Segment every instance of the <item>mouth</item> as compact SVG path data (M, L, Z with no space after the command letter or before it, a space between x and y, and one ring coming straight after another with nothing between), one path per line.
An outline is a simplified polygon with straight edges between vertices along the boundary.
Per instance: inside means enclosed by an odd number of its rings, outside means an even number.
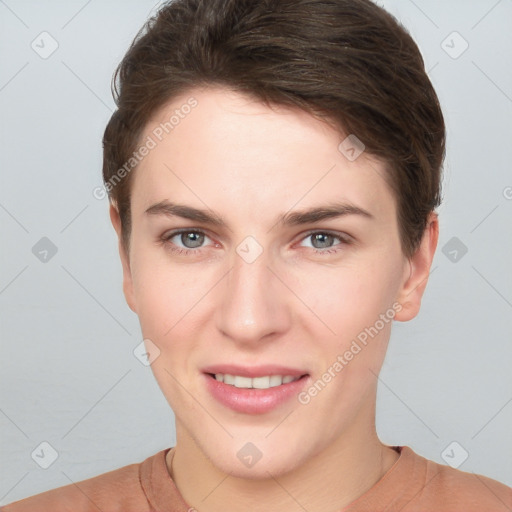
M239 413L248 414L264 414L288 403L302 391L311 380L310 374L303 371L289 368L270 366L254 368L228 366L224 365L209 368L203 371L206 388L212 398L221 405Z

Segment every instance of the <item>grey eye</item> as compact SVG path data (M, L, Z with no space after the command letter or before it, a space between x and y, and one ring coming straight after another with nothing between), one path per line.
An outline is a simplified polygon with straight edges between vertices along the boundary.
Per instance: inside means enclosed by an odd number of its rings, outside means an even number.
M332 235L325 233L319 233L315 234L309 236L313 242L313 246L316 248L324 248L328 246L330 247L329 242L335 238L337 238ZM320 245L321 246L316 246L315 244L317 241Z
M205 235L198 232L191 231L189 232L184 232L174 236L180 236L180 242L183 243L184 247L193 249L201 246L204 242Z

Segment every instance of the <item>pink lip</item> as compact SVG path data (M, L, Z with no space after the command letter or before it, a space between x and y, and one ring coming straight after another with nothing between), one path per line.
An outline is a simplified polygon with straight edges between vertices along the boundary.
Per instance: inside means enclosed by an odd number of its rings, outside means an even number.
M218 381L206 372L203 376L207 388L212 397L225 406L237 412L247 414L264 414L281 405L295 397L301 392L310 380L309 375L302 377L295 381L266 389L258 389L240 388ZM285 372L280 375L289 374Z
M251 367L244 367L235 365L223 364L219 365L213 365L202 369L203 373L216 374L220 373L253 378L265 376L276 375L299 377L308 374L308 371L275 365L262 365Z

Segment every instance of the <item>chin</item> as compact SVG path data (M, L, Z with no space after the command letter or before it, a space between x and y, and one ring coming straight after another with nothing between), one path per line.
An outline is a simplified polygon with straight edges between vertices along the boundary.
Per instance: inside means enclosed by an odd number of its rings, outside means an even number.
M231 477L249 480L264 480L280 477L300 466L300 461L294 453L290 453L288 457L277 460L274 457L270 459L264 456L251 467L246 467L236 456L232 458L223 458L215 464L217 468Z
M200 446L211 463L219 470L231 477L254 480L262 480L281 476L302 466L308 457L312 447L305 446L301 443L294 443L289 435L284 438L266 439L264 435L268 435L268 429L260 436L254 436L252 441L248 440L251 436L240 437L228 440L224 443L210 444L206 447Z

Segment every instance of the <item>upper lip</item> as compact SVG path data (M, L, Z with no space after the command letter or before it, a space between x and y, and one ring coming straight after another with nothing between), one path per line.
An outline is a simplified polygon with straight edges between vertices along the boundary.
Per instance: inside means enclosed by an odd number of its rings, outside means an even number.
M300 369L299 369L276 365L261 365L249 367L245 366L246 367L230 364L220 364L216 365L213 365L203 368L203 373L215 374L219 373L252 378L275 375L300 377L309 373Z

